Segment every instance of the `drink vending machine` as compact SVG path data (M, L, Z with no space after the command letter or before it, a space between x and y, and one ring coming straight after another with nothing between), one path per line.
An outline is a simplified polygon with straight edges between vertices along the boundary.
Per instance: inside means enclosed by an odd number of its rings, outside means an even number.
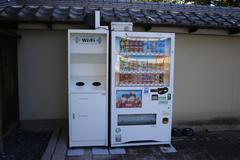
M68 30L68 91L69 99L68 97L69 107L69 147L82 146L108 146L108 48L108 35L109 31L106 29L97 29L95 30Z
M172 109L173 85L174 69L174 51L175 35L171 33L156 33L113 31L111 41L112 48L111 51L111 108L111 147L124 146L160 144L171 144Z

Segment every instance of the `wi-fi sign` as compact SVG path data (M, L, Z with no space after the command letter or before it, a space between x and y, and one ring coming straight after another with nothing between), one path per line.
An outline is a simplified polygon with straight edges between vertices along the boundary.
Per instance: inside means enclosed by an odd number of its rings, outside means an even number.
M98 37L97 40L97 41L99 45L102 41L101 37Z

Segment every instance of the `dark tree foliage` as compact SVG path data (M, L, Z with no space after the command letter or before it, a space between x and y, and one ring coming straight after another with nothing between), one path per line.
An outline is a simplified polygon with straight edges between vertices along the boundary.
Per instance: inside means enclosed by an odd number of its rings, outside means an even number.
M240 7L240 0L141 0L139 1L151 2L149 1L154 2L164 2L175 3L182 4L186 3L195 4L205 5L222 6L227 6L236 7Z

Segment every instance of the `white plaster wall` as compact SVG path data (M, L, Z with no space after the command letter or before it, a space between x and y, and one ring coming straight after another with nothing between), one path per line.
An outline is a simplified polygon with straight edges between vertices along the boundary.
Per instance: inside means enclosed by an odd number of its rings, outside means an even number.
M19 77L19 91L20 113L20 120L33 119L50 119L67 118L67 31L53 31L27 30L23 30L18 32L22 37L18 43L18 55Z
M176 34L175 76L174 114L174 122L182 121L205 120L216 118L238 118L240 114L240 37L205 35ZM67 118L67 31L52 31L26 30L21 32L22 38L19 42L19 81L20 103L20 115L21 119L46 119Z
M240 57L240 37L196 35L184 34L178 34L176 38L175 73L175 84L174 107L174 121L207 120L217 118L239 118L240 112L240 63L239 65Z

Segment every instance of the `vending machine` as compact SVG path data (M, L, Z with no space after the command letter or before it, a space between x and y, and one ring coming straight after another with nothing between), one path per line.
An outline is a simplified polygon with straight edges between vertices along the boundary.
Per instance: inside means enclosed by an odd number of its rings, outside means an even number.
M165 144L171 144L172 111L173 90L174 70L174 57L175 35L172 33L155 33L135 32L113 31L111 37L111 76L111 126L111 147L142 145Z
M69 147L86 146L108 146L108 49L108 35L109 31L106 29L97 29L95 30L68 30L68 87L69 119Z

